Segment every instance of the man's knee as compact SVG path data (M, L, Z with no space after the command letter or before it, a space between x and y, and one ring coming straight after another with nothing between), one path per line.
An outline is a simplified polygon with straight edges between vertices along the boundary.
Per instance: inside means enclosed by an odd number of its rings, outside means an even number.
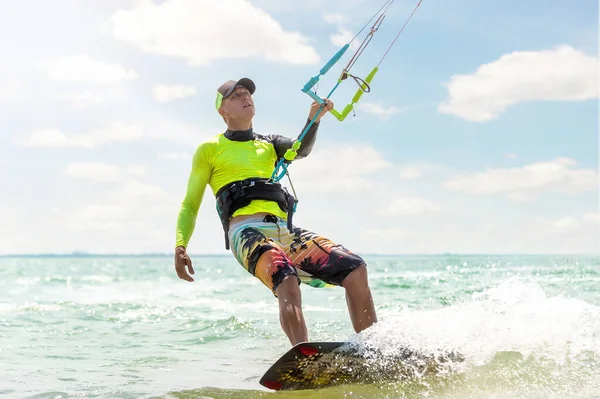
M259 267L265 268L270 274L270 283L273 291L276 296L282 295L287 297L298 296L300 292L300 282L295 269L288 258L280 249L273 247L269 247L262 251L257 263Z
M346 276L342 282L342 286L345 288L350 288L360 286L368 286L368 276L366 264L364 262L353 270Z
M275 288L275 293L276 291L277 296L297 296L301 294L300 285L300 281L297 275L293 274L289 274L284 277L280 281Z
M299 284L299 279L294 275L287 275L275 289L274 292L280 303L281 310L290 311L296 307L301 306L301 290Z

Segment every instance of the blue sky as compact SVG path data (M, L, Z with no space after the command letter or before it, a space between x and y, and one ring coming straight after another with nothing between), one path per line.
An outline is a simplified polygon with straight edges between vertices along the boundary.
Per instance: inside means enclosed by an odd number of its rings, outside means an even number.
M329 116L323 119L313 154L289 168L300 201L294 221L362 253L545 253L598 252L598 2L579 0L576 7L565 1L496 2L424 0L387 57L355 112L342 123ZM257 83L255 131L298 136L312 100L299 89L384 3L363 0L283 2L274 0L212 2L203 0L119 0L24 2L1 2L0 25L0 104L1 182L6 191L0 199L0 253L69 252L75 250L99 252L167 252L173 249L175 223L195 148L203 140L225 129L213 106L215 90L223 81L248 76ZM352 71L363 78L375 66L418 1L396 0L379 31ZM206 192L189 252L197 253L225 253L213 196ZM351 50L322 80L317 91L324 96L351 55ZM356 86L349 80L331 98L340 109L348 102Z

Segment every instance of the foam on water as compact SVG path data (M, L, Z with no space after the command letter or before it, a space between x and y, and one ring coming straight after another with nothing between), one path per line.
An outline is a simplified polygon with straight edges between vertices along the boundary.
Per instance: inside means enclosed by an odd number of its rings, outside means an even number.
M464 357L464 361L451 362L454 375L453 389L444 391L444 397L452 396L452 392L460 392L459 397L479 397L485 391L484 397L583 397L600 394L600 307L578 300L558 296L550 297L532 280L512 278L495 287L473 295L471 300L436 310L403 309L387 312L376 325L357 336L356 340L377 349L384 357L378 361L395 358L405 347L436 355L452 352L458 353Z

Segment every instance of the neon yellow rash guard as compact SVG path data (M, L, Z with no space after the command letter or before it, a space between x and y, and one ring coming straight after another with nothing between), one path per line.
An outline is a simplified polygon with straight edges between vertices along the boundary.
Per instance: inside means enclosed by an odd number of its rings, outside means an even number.
M232 182L249 178L270 178L278 160L293 143L293 139L277 134L265 135L257 134L251 129L243 131L227 131L220 133L205 141L198 146L194 155L185 195L181 205L176 224L176 247L180 246L187 247L195 228L199 208L203 199L207 184L210 185L214 196L223 187ZM249 205L239 209L231 216L249 215L261 212L271 213L283 219L287 219L287 214L283 212L276 202L264 200L252 200ZM312 150L319 124L315 122L307 132L297 153L296 160L307 156Z

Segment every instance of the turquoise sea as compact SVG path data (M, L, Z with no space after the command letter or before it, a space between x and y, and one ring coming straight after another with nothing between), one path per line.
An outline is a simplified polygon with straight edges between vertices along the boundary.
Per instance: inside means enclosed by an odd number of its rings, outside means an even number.
M592 256L492 255L434 255L430 256L366 256L379 322L358 336L352 332L342 289L302 287L305 314L311 340L359 340L381 350L380 365L404 347L429 352L452 350L462 353L464 361L451 364L443 375L390 378L376 383L341 386L314 391L271 392L257 383L261 375L290 345L280 328L276 298L229 256L193 256L196 282L190 283L177 279L170 256L42 256L0 257L0 397L13 398L451 398L600 398L600 258Z

